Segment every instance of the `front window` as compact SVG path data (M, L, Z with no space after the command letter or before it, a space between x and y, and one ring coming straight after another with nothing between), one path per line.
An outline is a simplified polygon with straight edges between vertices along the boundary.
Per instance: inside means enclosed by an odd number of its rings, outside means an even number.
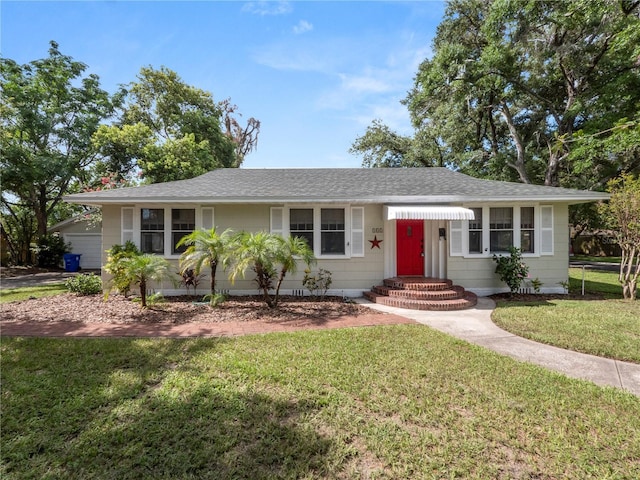
M178 247L176 245L178 241L195 230L195 209L172 209L171 237L172 245L172 254L178 254L183 253L186 249L185 245Z
M474 213L474 220L469 220L469 253L482 253L483 245L483 227L482 208L473 208L471 209Z
M345 208L323 208L321 211L321 254L326 255L345 255Z
M300 237L306 240L312 251L314 247L313 237L314 237L314 209L291 209L290 211L290 235L293 237Z
M513 208L509 207L503 208L490 208L490 223L489 227L490 231L490 248L491 252L507 252L513 245Z
M521 245L521 251L524 253L534 253L534 207L521 207L520 211L521 213L520 227Z
M159 209L141 208L141 235L140 248L143 253L147 253L164 254L164 209Z

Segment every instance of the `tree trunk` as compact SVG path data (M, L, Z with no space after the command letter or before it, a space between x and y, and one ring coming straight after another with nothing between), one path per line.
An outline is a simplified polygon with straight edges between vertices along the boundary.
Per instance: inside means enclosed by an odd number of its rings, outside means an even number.
M500 106L500 111L508 127L512 139L516 148L517 157L515 163L508 162L508 165L516 170L522 182L527 184L531 183L525 168L525 150L521 138L513 121L513 118L506 103L502 102Z
M141 280L139 285L140 285L141 305L142 309L147 307L146 296L146 280Z
M41 185L39 189L37 202L35 210L37 223L37 228L38 238L47 234L48 223L47 206L47 202L46 187Z
M283 268L280 273L278 281L276 288L274 304L274 306L277 306L279 299L279 293L281 285L284 279L287 272L287 269Z
M215 281L216 275L217 266L218 262L216 261L211 261L211 269L210 288L210 292L212 297L215 295L216 291L216 279Z

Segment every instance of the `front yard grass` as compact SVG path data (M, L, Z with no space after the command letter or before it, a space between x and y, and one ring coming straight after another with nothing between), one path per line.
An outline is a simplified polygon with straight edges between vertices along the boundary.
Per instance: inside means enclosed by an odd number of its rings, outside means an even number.
M4 479L32 478L99 479L182 478L295 479L404 478L604 478L631 479L640 478L640 399L626 392L570 378L501 356L419 325L314 331L213 339L164 340L138 339L2 339L2 412L0 477Z
M54 284L49 284L36 286L11 288L0 290L0 303L25 300L32 298L38 298L46 296L52 296L67 292L68 291L63 282Z
M579 298L520 302L516 301L500 301L492 317L493 321L502 328L514 334L540 342L572 350L604 357L640 363L640 301L633 302L622 300L621 288L617 280L617 273L599 271L585 270L585 293L589 295L602 295L607 299L597 300ZM581 291L582 269L571 268L570 273L570 292L579 296Z

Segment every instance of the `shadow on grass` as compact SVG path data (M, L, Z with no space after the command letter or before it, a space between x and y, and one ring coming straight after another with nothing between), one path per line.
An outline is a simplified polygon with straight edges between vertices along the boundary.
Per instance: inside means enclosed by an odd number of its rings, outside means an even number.
M283 400L264 393L247 390L241 376L230 382L229 378L237 374L231 369L200 368L199 355L212 355L226 339L177 341L155 340L87 340L3 339L2 477L7 478L222 478L293 478L321 476L332 442L298 420L313 413L316 408L311 400Z

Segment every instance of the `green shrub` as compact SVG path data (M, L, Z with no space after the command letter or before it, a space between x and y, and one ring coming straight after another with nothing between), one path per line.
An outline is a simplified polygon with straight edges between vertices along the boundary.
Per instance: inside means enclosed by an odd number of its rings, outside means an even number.
M493 259L497 264L495 272L500 276L501 281L505 282L510 289L511 293L516 293L524 280L528 276L529 268L522 260L521 250L515 247L510 247L508 256L498 255L493 254Z
M226 294L221 293L217 293L215 294L208 294L203 297L203 301L208 301L211 307L215 307L225 302L228 298Z
M89 274L77 275L66 280L65 286L70 292L82 295L95 295L102 292L102 281L100 277L91 273Z
M64 254L70 252L71 245L65 243L63 238L57 233L42 235L31 249L37 255L37 262L39 267L46 268L58 267L62 260Z
M133 242L128 241L123 245L114 245L108 251L107 263L104 267L107 272L112 275L111 286L126 297L129 293L132 280L128 274L125 261L142 254Z
M328 290L332 283L332 275L330 271L321 268L318 271L317 275L311 276L311 272L309 269L305 270L305 275L303 279L303 286L308 289L312 296L324 298Z

